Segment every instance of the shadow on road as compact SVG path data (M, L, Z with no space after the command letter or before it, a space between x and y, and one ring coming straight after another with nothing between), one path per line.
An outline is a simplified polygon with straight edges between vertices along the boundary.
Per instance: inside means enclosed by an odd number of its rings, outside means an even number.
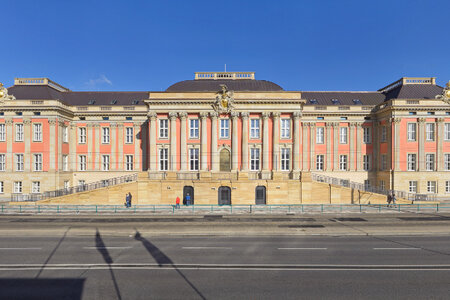
M67 234L71 228L69 227L66 231L50 254L35 277L36 278L38 278L43 271L46 266L57 250L64 240L66 238Z
M153 257L160 267L166 266L170 266L176 270L177 272L185 281L197 294L201 299L206 299L202 294L184 274L176 267L171 259L166 255L157 247L148 240L141 236L140 232L137 229L134 238L135 240L140 241L152 257Z

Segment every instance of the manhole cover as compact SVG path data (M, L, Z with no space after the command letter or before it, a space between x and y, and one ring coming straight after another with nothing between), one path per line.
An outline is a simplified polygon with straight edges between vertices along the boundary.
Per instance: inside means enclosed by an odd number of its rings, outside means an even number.
M334 220L345 222L347 221L350 222L364 222L368 220L361 218L354 217L356 218L346 217L348 218L335 218Z

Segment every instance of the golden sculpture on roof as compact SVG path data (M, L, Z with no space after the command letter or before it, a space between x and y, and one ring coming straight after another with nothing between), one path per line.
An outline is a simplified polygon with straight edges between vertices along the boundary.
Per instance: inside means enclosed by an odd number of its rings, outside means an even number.
M233 109L234 99L234 93L233 91L229 91L226 85L221 83L220 88L221 86L221 91L219 91L216 95L216 100L213 106L216 111L219 112L224 112L229 113Z
M0 101L1 103L5 101L3 100L15 100L15 97L12 95L8 95L8 91L1 82L0 84Z
M441 95L438 95L434 98L439 99L440 99L449 104L450 104L450 80L446 85L446 86L443 90Z

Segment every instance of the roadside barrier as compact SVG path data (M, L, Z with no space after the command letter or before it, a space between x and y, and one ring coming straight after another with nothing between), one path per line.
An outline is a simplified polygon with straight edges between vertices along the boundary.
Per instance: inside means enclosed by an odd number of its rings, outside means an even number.
M395 206L388 207L384 204L306 204L284 205L196 205L182 206L178 208L174 205L134 205L129 208L127 208L122 205L10 205L0 204L0 214L161 214L163 215L172 214L275 214L316 213L365 213L388 212L450 212L450 203L448 204L398 204Z

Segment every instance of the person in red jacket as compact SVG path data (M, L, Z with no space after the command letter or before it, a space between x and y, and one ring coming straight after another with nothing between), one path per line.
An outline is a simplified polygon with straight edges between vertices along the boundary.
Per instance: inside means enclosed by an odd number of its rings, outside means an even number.
M180 200L179 196L177 196L176 201L176 208L179 209L180 207Z

